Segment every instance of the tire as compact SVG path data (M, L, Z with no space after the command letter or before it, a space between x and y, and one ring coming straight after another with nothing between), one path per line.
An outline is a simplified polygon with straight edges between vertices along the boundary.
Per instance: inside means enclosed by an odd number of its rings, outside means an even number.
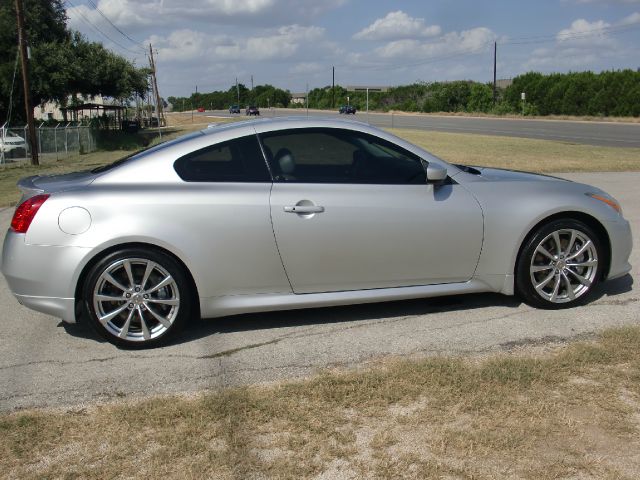
M163 345L172 340L184 325L191 315L191 296L189 290L189 283L183 268L177 261L168 255L159 251L136 248L129 248L114 252L104 257L93 266L89 273L83 289L83 309L88 322L97 333L111 343L120 347L131 348L151 348Z
M604 263L603 251L599 237L589 226L580 221L569 219L559 219L540 226L525 242L518 259L516 270L516 290L520 297L530 306L546 309L556 309L567 308L586 303L592 295L595 286L600 280Z

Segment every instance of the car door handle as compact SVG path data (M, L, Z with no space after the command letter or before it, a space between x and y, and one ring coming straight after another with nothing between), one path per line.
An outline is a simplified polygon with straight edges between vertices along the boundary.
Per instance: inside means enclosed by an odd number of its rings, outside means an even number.
M325 211L324 206L318 206L310 205L312 206L302 205L296 205L294 206L284 206L283 208L284 212L291 213L302 214L321 213Z

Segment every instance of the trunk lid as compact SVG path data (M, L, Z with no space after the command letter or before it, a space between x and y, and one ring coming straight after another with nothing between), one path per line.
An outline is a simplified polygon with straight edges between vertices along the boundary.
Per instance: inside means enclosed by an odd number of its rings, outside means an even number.
M22 197L20 203L36 195L44 193L49 194L83 187L89 185L98 175L89 171L84 172L77 172L65 174L47 175L37 175L24 178L18 181L17 185L22 193Z

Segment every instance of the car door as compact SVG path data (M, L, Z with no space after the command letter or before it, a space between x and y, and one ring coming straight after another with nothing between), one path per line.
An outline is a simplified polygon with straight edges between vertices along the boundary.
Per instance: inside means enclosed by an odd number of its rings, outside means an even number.
M154 211L163 211L174 233L170 234L168 228L157 234L157 238L177 237L176 244L192 262L190 267L199 284L199 296L204 297L219 297L227 295L274 293L290 293L290 287L277 250L270 217L269 199L272 183L257 137L253 134L212 144L190 152L177 159L174 164L175 172L190 188L180 188L174 193L167 191L164 197L159 199Z
M469 192L452 181L437 187L426 184L424 168L420 158L392 143L358 131L327 128L308 128L266 133L260 136L274 179L270 201L272 221L277 244L288 278L295 293L327 292L435 284L466 281L473 275L481 249L483 230L482 214L479 205Z

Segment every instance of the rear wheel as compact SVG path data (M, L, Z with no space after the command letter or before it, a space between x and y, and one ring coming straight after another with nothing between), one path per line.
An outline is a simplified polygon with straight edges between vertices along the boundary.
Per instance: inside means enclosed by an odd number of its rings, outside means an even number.
M131 348L146 348L158 346L171 340L183 326L190 315L191 309L187 278L181 265L168 255L154 250L134 249L123 249L107 256L97 263L91 270L84 288L84 310L93 328L108 341L116 345Z
M516 273L516 289L525 302L534 307L550 309L565 308L584 303L588 300L601 276L603 261L601 242L593 230L588 226L580 221L568 219L559 219L542 226L528 239L519 257Z

